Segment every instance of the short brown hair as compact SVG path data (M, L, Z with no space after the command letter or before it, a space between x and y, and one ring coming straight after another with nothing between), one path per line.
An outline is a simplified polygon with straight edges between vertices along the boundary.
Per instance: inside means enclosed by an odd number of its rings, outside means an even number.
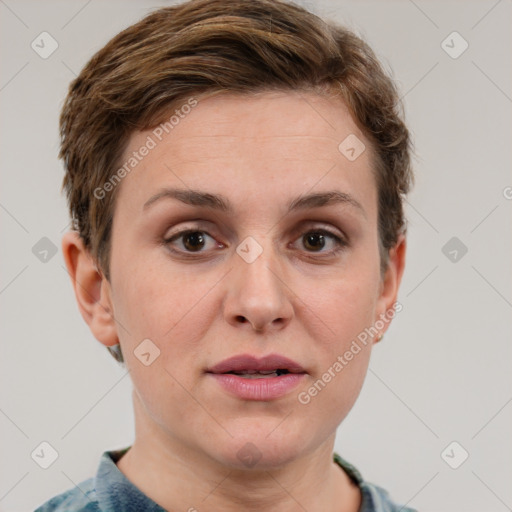
M399 98L394 83L381 66L369 46L352 32L332 23L327 23L297 5L273 0L194 0L175 6L159 9L117 35L91 59L71 85L60 116L61 150L66 172L63 185L67 195L73 225L108 279L111 230L117 187L99 199L94 191L103 187L114 174L133 131L155 128L172 107L192 96L223 92L250 93L272 90L296 90L328 92L343 99L357 124L371 143L378 194L378 223L382 271L387 267L388 250L396 244L399 234L406 229L402 202L413 181L410 159L410 136L403 121Z

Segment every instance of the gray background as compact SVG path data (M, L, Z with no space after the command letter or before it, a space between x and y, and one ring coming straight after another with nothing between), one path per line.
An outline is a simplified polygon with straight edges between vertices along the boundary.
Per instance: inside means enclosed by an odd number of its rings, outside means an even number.
M511 174L511 1L402 1L342 1L302 2L317 13L341 21L366 37L397 79L405 101L407 118L415 137L417 185L408 200L409 235L408 262L399 298L404 307L381 344L375 348L362 396L338 432L336 450L360 469L365 478L387 489L397 500L424 511L499 512L512 509L512 488L511 285ZM93 337L79 315L60 251L60 238L68 223L65 201L60 192L63 169L58 159L58 115L69 83L93 53L119 31L163 3L143 1L0 1L1 190L0 195L1 248L0 301L1 320L0 397L0 511L29 511L43 501L93 475L102 451L130 445L134 437L129 378ZM31 453L44 440L58 450L58 459L45 471L32 460ZM48 31L60 46L51 56L43 60L30 46L42 31ZM467 50L454 60L440 44L455 30L470 44ZM41 262L46 236L59 250ZM448 466L460 463L463 448L470 456L457 470ZM447 41L454 52L461 48L460 38ZM453 236L457 246L442 249ZM459 446L440 455L455 440ZM469 250L462 257L461 243Z

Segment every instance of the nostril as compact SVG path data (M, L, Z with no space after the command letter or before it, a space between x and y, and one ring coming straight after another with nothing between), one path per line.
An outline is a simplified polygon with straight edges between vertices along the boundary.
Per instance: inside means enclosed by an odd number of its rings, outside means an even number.
M247 322L247 320L244 316L240 315L239 314L236 318L237 321L241 323L243 323Z

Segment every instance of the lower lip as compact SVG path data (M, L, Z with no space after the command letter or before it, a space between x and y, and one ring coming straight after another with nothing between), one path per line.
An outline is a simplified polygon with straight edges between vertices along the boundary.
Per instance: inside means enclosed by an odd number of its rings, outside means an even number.
M285 395L297 387L300 382L305 376L305 374L299 374L291 373L269 378L246 378L231 374L216 374L210 373L210 375L229 393L239 398L247 400L264 401L276 399Z

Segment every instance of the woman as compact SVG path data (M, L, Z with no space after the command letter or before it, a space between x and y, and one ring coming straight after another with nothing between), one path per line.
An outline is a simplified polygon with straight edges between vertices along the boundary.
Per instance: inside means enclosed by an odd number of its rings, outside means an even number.
M62 156L66 169L64 184L75 229L63 237L63 251L81 313L94 335L130 370L137 435L131 448L104 453L96 477L46 503L37 510L159 510L218 511L241 510L362 512L412 510L395 504L385 490L364 480L358 470L333 451L336 429L350 411L363 384L373 344L380 341L400 305L396 300L405 262L405 223L401 201L412 183L409 134L399 114L397 91L368 46L348 30L326 23L301 8L285 2L200 0L158 10L119 34L98 52L72 83L61 116Z

